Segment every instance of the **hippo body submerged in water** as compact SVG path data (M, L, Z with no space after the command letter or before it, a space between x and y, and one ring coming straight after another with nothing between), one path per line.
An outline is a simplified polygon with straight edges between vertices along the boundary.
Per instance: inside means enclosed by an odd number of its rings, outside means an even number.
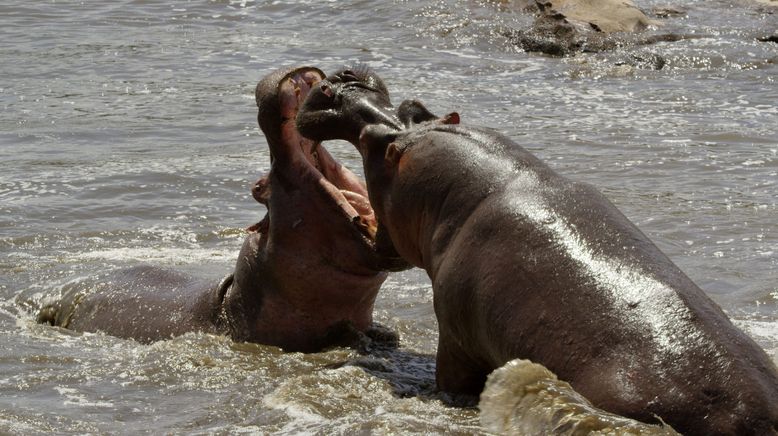
M316 351L331 345L352 345L365 332L391 338L392 334L372 326L372 311L377 292L387 276L385 271L405 264L393 258L378 256L375 239L375 221L363 182L339 163L319 143L299 137L293 122L298 106L312 85L325 77L318 69L306 67L276 71L264 78L257 86L258 121L270 147L272 164L269 174L258 181L253 190L254 197L267 206L268 211L264 219L252 228L241 249L234 272L219 282L198 280L175 272L147 266L138 267L112 274L97 292L86 292L76 286L58 301L43 308L39 314L39 321L79 331L100 331L116 336L148 342L195 331L230 335L234 340L275 345L290 351Z
M356 145L363 159L369 195L380 226L403 258L427 271L433 286L435 312L439 323L436 377L439 389L449 393L478 395L488 374L513 358L525 358L544 365L602 409L647 422L655 422L657 416L682 433L693 435L769 435L778 432L778 374L772 361L753 340L733 325L723 311L606 198L591 186L563 178L516 143L490 129L458 125L458 114L437 118L416 101L406 101L395 111L378 76L365 72L343 71L328 77L311 91L296 119L300 133L315 140L344 139Z

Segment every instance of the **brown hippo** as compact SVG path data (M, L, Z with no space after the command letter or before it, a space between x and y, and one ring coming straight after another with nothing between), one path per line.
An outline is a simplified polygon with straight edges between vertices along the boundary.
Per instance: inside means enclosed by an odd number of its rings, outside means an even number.
M426 270L432 282L435 311L439 325L436 378L440 391L475 395L482 391L487 374L514 358L528 359L546 366L601 409L650 423L660 418L682 433L693 435L769 435L778 433L778 373L773 362L751 338L734 326L722 310L610 202L593 187L564 178L513 141L488 128L458 125L458 114L438 119L417 102L407 100L395 112L379 78L372 73L343 71L324 79L311 91L296 119L301 134L318 141L338 138L353 141L362 156L369 195L379 223L401 257Z
M264 78L256 87L256 100L259 107L258 121L270 147L272 165L269 174L258 182L253 190L254 197L267 206L268 211L263 220L252 228L241 249L234 272L219 282L196 279L171 271L145 266L120 272L105 281L99 292L84 293L83 289L70 290L62 300L44 308L39 315L40 321L80 331L100 331L117 336L147 342L196 331L230 335L234 340L274 345L290 351L315 351L331 345L348 344L371 328L373 305L378 291L396 260L378 256L374 237L376 225L363 182L334 159L320 143L300 138L294 123L297 108L311 87L325 76L317 68L305 67L277 71Z

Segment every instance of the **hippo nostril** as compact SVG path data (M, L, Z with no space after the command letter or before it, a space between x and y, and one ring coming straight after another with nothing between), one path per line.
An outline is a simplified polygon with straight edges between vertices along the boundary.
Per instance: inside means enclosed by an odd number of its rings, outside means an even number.
M323 93L328 97L332 97L333 95L333 93L331 89L328 85L324 84L322 84L320 88Z

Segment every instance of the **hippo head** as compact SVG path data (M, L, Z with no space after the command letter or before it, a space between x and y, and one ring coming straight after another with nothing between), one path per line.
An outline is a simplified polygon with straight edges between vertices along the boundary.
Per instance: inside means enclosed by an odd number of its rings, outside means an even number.
M359 138L364 129L381 126L380 130L399 132L435 122L451 124L458 123L457 114L452 114L445 118L440 118L430 112L423 104L416 100L404 100L397 109L391 103L387 89L382 79L365 66L353 68L345 68L329 75L313 87L298 112L296 122L299 132L307 138L318 141L344 139L359 147Z
M299 107L313 86L324 78L324 74L313 66L275 71L263 79L257 86L255 94L258 107L258 122L268 142L271 158L271 171L254 185L252 192L255 199L268 207L268 213L263 221L250 229L267 234L268 238L282 238L286 241L301 238L312 242L326 239L328 243L334 235L340 235L336 242L340 249L333 263L340 264L339 259L351 263L350 259L344 259L349 252L371 251L376 225L372 209L368 200L364 182L334 159L318 141L302 137L297 131L295 119ZM362 255L358 255L354 265L340 265L347 270L354 266L359 271L363 265ZM293 224L294 230L287 232L287 224ZM329 235L325 239L319 233ZM274 218L279 225L274 226Z
M343 69L331 74L314 86L297 115L297 125L299 130L305 137L320 141L335 139L343 139L353 143L357 142L361 130L365 125L380 124L396 129L403 128L390 101L388 92L382 80L366 67Z
M378 290L386 277L387 264L406 265L399 260L382 254L376 241L377 224L363 181L333 158L318 141L301 136L294 124L298 109L307 95L325 76L319 69L310 67L277 70L260 81L255 91L259 125L267 140L271 157L271 170L253 186L252 193L255 199L266 206L267 212L262 221L250 228L236 265L233 287L224 298L235 339L277 345L289 350L312 351L332 341L326 337L337 325L346 323L361 331L370 324L373 306Z
M407 136L420 129L424 129L440 124L456 124L460 121L456 112L440 119L415 100L406 100L397 108L392 106L385 84L376 74L365 68L353 68L338 71L314 85L297 115L297 125L300 133L308 138L320 141L335 139L347 140L356 146L362 156L371 202L378 219L376 238L377 244L383 252L396 254L396 250L381 222L385 208L384 203L398 169L402 167L400 160L403 150L393 141L399 136Z

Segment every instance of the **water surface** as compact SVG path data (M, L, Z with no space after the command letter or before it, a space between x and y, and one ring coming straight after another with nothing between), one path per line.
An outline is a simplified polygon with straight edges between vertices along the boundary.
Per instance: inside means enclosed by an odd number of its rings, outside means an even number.
M312 64L330 71L347 64L366 63L384 77L396 101L416 97L437 113L460 112L463 122L495 127L535 153L562 174L597 186L774 357L778 357L778 44L755 41L778 28L778 15L746 1L682 0L688 15L666 21L663 31L704 34L704 38L560 59L525 53L510 45L502 30L525 27L531 19L509 2L445 1L217 1L167 2L163 1L20 2L0 7L0 275L0 433L254 432L350 434L357 432L481 433L476 410L446 407L433 393L436 332L429 281L419 269L391 276L377 302L376 320L400 332L403 344L397 352L367 357L345 349L305 355L196 333L149 345L98 334L81 334L36 324L28 307L102 273L139 264L151 264L205 277L219 277L232 270L246 228L265 213L250 196L249 185L270 168L266 142L257 128L253 88L260 77L281 66ZM629 53L645 51L665 56L668 66L656 72L616 64ZM333 142L328 149L357 172L361 162L349 144ZM637 3L647 9L662 2L647 0Z

